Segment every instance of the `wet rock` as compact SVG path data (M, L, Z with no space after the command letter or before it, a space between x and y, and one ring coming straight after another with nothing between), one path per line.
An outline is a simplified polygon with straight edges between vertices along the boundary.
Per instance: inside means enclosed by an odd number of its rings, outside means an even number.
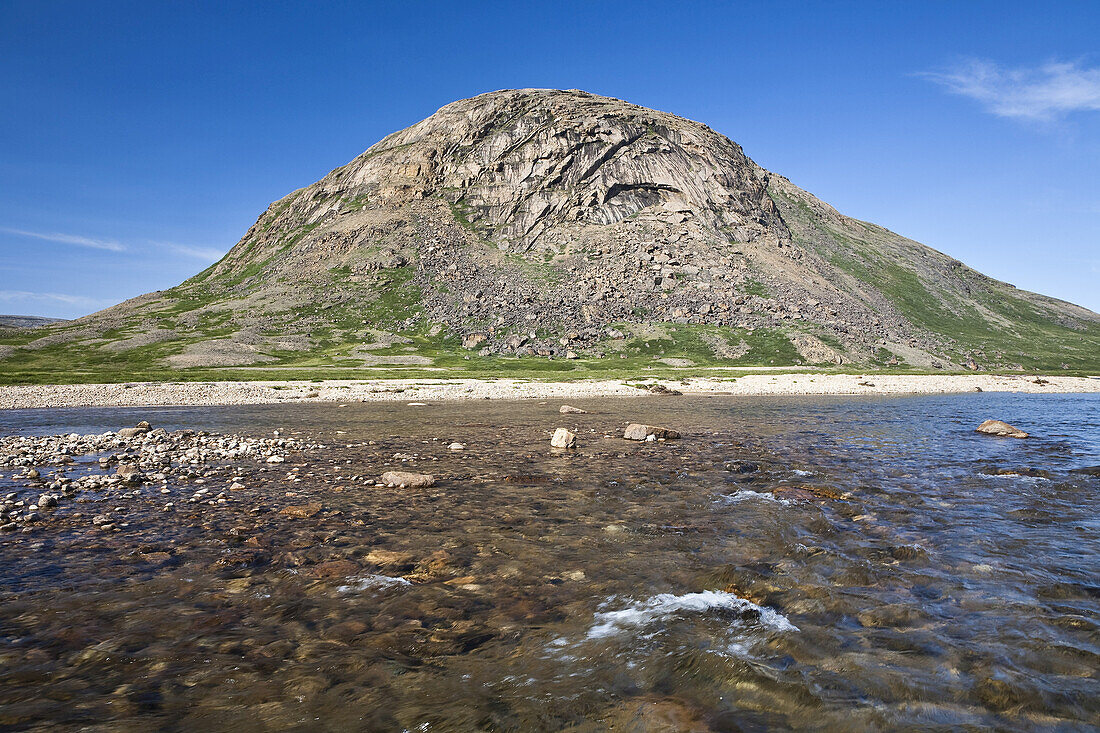
M265 565L270 562L271 558L270 554L262 550L242 548L228 551L218 558L212 566L216 568L232 568L255 567Z
M373 549L365 557L366 561L384 570L391 570L397 568L408 568L414 566L414 558L413 554L409 552L393 551L382 549Z
M576 447L577 443L576 435L564 428L557 428L554 433L551 440L551 446L555 448L567 449Z
M642 424L632 423L625 428L623 437L628 440L641 441L646 441L651 435L656 439L679 439L682 435L674 430L656 426Z
M1051 478L1051 472L1030 467L1019 467L1017 468L1000 468L992 471L992 475L1007 476L1019 476L1035 478L1042 478L1047 479Z
M319 513L322 509L322 504L319 502L311 502L306 504L288 506L281 510L280 514L293 518L307 518L312 517Z
M1029 434L1003 421L990 419L982 422L975 431L984 434L1002 437L1023 438L1028 438Z
M587 414L587 411L570 405L562 405L559 409L559 414Z
M706 733L715 729L706 723L702 715L685 703L674 699L644 698L623 701L602 719L606 730L620 731L624 733Z
M908 544L906 545L898 545L890 547L890 555L895 559L905 561L924 559L928 558L928 552L924 547L914 544Z
M788 488L807 493L814 497L835 500L843 499L843 495L838 491L829 487L814 485L796 485Z
M36 503L40 509L49 508L58 506L58 498L52 495L44 494L39 497Z
M787 486L782 486L773 490L772 494L776 497L787 501L804 502L811 502L817 498L812 492L803 487Z
M1002 712L1014 709L1034 707L1038 709L1042 708L1042 698L1037 692L1024 686L1005 674L995 673L978 677L973 688L973 694L982 704L991 709Z
M144 480L144 475L138 467L131 464L120 464L116 470L116 475L125 483L131 485L136 485L141 484Z
M724 466L725 470L732 473L741 474L746 474L755 472L759 469L758 465L750 461L734 461L725 463Z
M484 644L493 638L495 634L486 626L470 620L460 620L452 623L449 628L438 628L433 630L429 640L432 644L434 654L460 654L469 652Z
M422 488L434 486L436 480L433 475L410 472L398 471L389 471L382 474L380 478L380 482L388 486L392 486L404 488Z
M418 563L413 572L405 578L411 582L424 583L448 579L457 576L460 570L455 564L451 555L444 550L440 550L433 553Z
M355 575L359 572L360 568L357 564L349 560L343 559L339 559L321 563L309 569L309 573L315 577L322 578L343 578Z
M128 428L123 428L116 432L118 436L124 438L132 438L147 433L151 431L151 427L149 423L145 421L141 421L136 426Z
M682 395L681 391L673 389L659 383L652 384L646 390L652 394L668 396L677 396Z
M1100 466L1091 466L1087 467L1082 467L1071 469L1069 472L1073 474L1079 474L1100 477Z

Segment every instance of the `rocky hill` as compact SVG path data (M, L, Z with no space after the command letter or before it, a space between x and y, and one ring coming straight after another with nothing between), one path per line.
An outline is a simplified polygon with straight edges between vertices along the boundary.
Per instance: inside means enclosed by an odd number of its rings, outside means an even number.
M120 370L141 377L212 368L255 369L504 369L583 368L747 364L849 364L956 369L1095 369L1100 367L1100 315L988 278L945 255L873 224L851 219L748 158L737 144L700 123L581 91L508 90L459 101L382 140L340 169L272 204L222 260L174 289L141 296L83 319L0 340L0 373L15 379L52 367L99 378Z

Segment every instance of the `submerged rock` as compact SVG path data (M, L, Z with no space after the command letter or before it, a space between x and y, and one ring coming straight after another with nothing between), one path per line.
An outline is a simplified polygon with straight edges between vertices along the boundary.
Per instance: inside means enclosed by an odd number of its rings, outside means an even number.
M623 437L628 440L645 441L651 436L656 439L679 439L682 435L674 430L656 426L642 424L632 423L625 428Z
M555 448L561 448L566 449L571 448L575 448L577 444L576 435L564 428L558 428L553 435L551 441L551 446Z
M312 502L301 505L293 505L285 507L280 513L286 516L294 518L307 518L317 515L322 509L322 504L319 502Z
M975 431L984 434L1002 437L1023 438L1028 438L1029 434L1005 422L998 420L986 420L977 427Z
M1090 466L1088 467L1083 467L1071 469L1069 473L1078 474L1082 474L1092 476L1100 477L1100 466Z
M433 475L410 472L398 471L389 471L382 474L380 478L381 483L390 486L405 488L419 488L430 487L434 485L436 480Z

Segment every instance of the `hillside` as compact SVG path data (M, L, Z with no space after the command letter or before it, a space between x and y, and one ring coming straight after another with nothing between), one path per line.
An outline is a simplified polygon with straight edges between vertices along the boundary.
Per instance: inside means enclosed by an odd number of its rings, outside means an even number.
M570 375L657 368L810 364L890 368L1073 371L1100 369L1100 315L993 280L943 254L875 225L848 218L782 177L759 168L734 142L697 122L578 91L509 90L454 102L430 117L387 137L341 168L272 204L222 260L174 289L147 294L78 320L0 337L0 380L8 382L272 377L282 375L366 376L380 374L565 372Z

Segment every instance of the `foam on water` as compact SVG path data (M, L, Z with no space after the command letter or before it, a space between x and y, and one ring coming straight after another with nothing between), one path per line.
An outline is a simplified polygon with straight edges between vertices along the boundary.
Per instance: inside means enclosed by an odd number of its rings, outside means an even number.
M762 492L758 492L746 489L741 489L735 493L723 496L720 501L727 504L734 504L753 499L781 504L786 506L791 504L788 500L779 498L770 493Z
M677 615L702 614L718 609L757 614L761 624L778 631L795 631L799 630L787 618L772 609L760 606L729 592L709 590L678 595L662 593L640 602L635 602L620 610L597 612L594 617L595 622L587 632L586 639L602 638L618 634L631 629L643 628L655 622Z
M354 579L351 583L337 587L337 592L344 593L360 592L366 590L378 590L403 586L410 586L412 582L400 577L394 577L382 575L372 574Z
M989 480L1013 480L1031 483L1036 483L1049 481L1049 479L1041 476L1030 476L1022 474L1013 473L1001 474L994 474L978 473L975 475L982 479Z

